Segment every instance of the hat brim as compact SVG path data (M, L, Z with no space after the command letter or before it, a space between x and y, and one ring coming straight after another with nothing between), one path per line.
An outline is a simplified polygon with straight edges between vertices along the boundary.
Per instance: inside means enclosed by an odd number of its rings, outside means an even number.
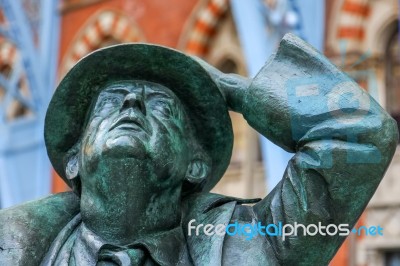
M218 88L204 68L191 57L172 49L161 46L135 43L117 45L98 50L81 59L67 74L56 89L48 108L45 121L45 141L48 155L55 170L69 186L72 186L65 173L65 155L77 142L82 134L86 116L92 101L103 87L105 83L121 80L144 80L164 85L174 92L184 105L195 130L195 134L198 140L211 159L211 173L205 183L201 185L200 191L210 191L223 175L230 161L233 142L233 135L231 123L226 103Z

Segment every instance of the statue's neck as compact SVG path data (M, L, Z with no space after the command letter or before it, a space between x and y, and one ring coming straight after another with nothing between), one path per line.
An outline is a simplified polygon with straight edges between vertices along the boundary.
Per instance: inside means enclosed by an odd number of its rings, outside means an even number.
M123 245L131 243L147 235L172 229L180 224L181 216L180 193L181 189L180 186L174 187L163 188L158 184L153 184L148 181L152 178L148 175L134 176L124 176L120 174L126 171L112 171L112 176L97 176L86 183L82 181L81 206L81 211L82 219L87 227L108 242ZM137 171L131 171L137 173Z

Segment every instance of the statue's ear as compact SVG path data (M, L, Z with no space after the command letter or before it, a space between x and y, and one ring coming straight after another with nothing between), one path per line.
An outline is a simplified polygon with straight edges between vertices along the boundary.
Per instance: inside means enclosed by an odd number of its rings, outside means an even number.
M81 146L81 144L80 139L77 143L68 150L64 158L65 171L66 177L69 180L73 180L77 178L79 174L79 153Z
M79 175L79 158L80 142L78 142L74 147L69 150L65 158L65 171L66 177L69 181L73 191L79 196L80 196L81 190L81 183Z
M206 160L198 158L194 158L190 163L187 170L186 175L186 180L191 183L194 184L199 184L203 182L207 177L209 175L210 169L209 165L206 161Z
M70 156L69 156L66 167L65 171L67 179L72 180L78 177L79 173L79 165L78 154L74 154Z

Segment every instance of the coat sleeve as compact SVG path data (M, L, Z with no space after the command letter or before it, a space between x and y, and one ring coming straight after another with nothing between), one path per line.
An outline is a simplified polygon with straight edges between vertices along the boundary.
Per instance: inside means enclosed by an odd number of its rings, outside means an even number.
M374 193L386 170L393 156L398 138L397 127L394 120L383 110L375 100L352 80L334 66L322 55L303 41L292 35L287 35L282 41L278 51L253 80L245 96L242 112L249 124L259 132L277 145L294 154L288 164L282 179L269 195L252 208L258 220L266 224L300 224L309 225L348 224L351 230ZM346 236L323 236L319 234L311 236L300 235L287 237L266 236L266 240L273 246L276 256L282 265L326 265L334 255Z

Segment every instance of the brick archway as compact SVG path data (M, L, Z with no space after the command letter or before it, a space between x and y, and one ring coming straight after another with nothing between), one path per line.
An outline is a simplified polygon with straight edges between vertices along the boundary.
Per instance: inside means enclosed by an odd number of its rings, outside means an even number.
M339 24L336 30L336 37L338 41L345 40L350 42L356 47L364 41L366 37L366 25L365 21L369 18L371 12L370 1L368 0L343 0L340 7L338 19Z
M89 18L87 23L79 30L72 44L68 50L61 66L60 77L64 76L68 70L74 66L77 61L84 56L89 53L108 44L119 43L144 41L144 37L139 28L128 16L120 12L112 10L102 10Z
M201 57L205 56L209 48L209 44L216 31L217 26L221 19L225 14L228 9L229 5L229 0L203 0L199 5L194 11L186 26L178 46L179 49L187 53Z

